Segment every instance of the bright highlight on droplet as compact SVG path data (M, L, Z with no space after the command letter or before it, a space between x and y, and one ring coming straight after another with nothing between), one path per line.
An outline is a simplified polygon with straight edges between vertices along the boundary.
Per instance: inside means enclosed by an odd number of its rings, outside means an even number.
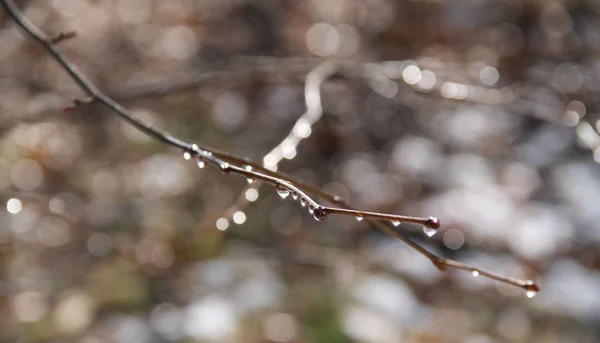
M391 221L392 224L396 227L400 225L402 223L399 221Z
M240 211L238 211L234 213L233 218L234 223L238 224L239 225L243 224L246 220L246 216L244 212Z
M424 232L426 236L430 237L434 236L437 232L437 229L431 228L427 226L423 226L423 232Z
M359 221L361 221L365 218L362 216L356 216L356 220Z
M473 270L472 273L472 274L474 277L478 277L479 276L479 272L477 270Z
M8 212L12 214L16 214L20 212L21 211L23 207L22 203L19 199L13 198L12 198L8 200L6 206Z
M189 160L191 157L191 153L187 151L186 150L183 154L183 156L185 160Z
M199 159L198 159L196 163L197 163L197 166L201 169L205 167L205 162Z
M245 197L247 201L252 202L256 201L258 199L259 195L258 191L256 189L250 188L245 193Z
M537 295L537 292L532 290L528 290L530 291L526 291L526 295L528 298L532 298Z
M276 190L278 195L283 199L287 198L290 193L290 191L285 188L282 187L278 187Z
M226 230L229 226L229 221L225 218L220 218L216 221L216 225L218 229L222 231Z

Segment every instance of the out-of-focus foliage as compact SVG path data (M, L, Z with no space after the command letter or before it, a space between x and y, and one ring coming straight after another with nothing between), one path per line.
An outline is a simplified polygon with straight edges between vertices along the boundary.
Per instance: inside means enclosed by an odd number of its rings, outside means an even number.
M418 253L352 219L332 217L318 224L294 202L280 200L273 189L264 187L258 198L222 232L214 225L243 189L246 181L206 168L201 170L175 152L146 137L96 106L86 106L66 116L57 109L82 94L65 72L2 13L0 19L0 194L7 209L0 212L0 342L36 342L137 343L218 341L237 342L590 342L597 341L600 322L600 175L597 127L600 84L600 1L489 1L475 0L415 1L353 0L274 1L113 0L109 1L58 0L50 1L17 1L27 17L49 34L76 29L78 37L61 43L59 48L103 89L126 102L139 116L179 136L259 161L287 133L304 109L302 77L310 70L301 60L253 73L256 63L271 65L288 57L341 58L357 61L412 60L411 64L389 64L392 72L401 65L398 89L386 99L357 79L335 78L322 86L325 115L291 161L282 162L280 169L345 197L360 208L406 214L440 216L444 228L433 239L425 240L417 227L400 226L434 252L508 275L538 279L543 292L529 300L519 290L459 272L440 273ZM164 80L230 68L233 64L243 75L208 78L204 84L174 94L135 99L135 89ZM475 91L489 91L481 102Z

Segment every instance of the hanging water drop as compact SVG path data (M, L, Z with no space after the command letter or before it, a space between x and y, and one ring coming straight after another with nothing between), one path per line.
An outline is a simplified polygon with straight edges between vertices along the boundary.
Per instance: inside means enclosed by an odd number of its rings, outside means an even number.
M201 169L205 167L205 162L202 160L198 159L196 163L197 163L197 166Z
M220 166L221 171L225 173L228 172L229 172L229 164L227 163L222 163Z
M249 172L251 172L253 170L252 166L247 165L244 169ZM253 178L249 177L245 180L247 180L248 184L250 184L254 182L255 180Z
M312 213L313 215L314 209L313 205L309 205L308 210L308 211L311 215Z
M306 200L302 198L300 199L300 203L302 207L306 207L308 204Z
M185 151L183 154L183 158L186 160L189 160L191 157L191 153L189 151Z
M290 193L286 188L279 186L276 189L278 195L283 199L287 198Z
M291 193L293 199L296 200L298 199L298 194L294 192Z
M361 215L357 216L356 215L356 220L360 222L361 221L365 218Z
M526 295L528 298L532 298L537 295L537 292L535 291L529 290L531 291L526 291Z
M400 225L401 223L400 221L394 220L390 222L396 227Z
M479 271L475 270L474 271L473 269L472 274L474 277L478 277L479 275Z
M426 236L430 237L434 236L437 232L437 229L431 228L427 226L423 226L423 232L424 232Z
M528 280L525 285L524 287L525 289L525 293L528 298L532 298L535 296L536 296L540 289L539 286L532 281L530 280Z
M327 213L326 209L321 206L318 206L315 210L314 208L313 215L314 219L318 221L323 221L325 220L327 216Z

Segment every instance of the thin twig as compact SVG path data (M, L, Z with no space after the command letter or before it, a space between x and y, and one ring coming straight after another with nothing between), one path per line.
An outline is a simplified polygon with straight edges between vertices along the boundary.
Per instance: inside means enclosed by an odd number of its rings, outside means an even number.
M201 147L181 140L164 131L157 128L136 117L129 111L96 88L87 78L80 73L76 66L67 60L55 47L52 40L34 25L8 0L0 0L0 2L12 19L34 40L43 46L47 51L64 69L86 94L88 98L84 101L74 102L78 105L90 101L99 103L147 135L155 139L179 149L183 152L186 159L196 158L200 167L207 163L219 168L222 172L236 174L248 179L258 180L274 185L282 196L291 195L298 198L303 206L307 206L317 220L323 220L330 214L348 215L366 219L372 222L382 231L403 241L413 248L427 257L440 269L451 268L467 270L509 284L521 287L527 291L528 295L538 291L539 287L531 281L503 277L492 273L468 266L456 261L441 258L434 255L400 233L383 224L379 220L398 222L405 221L413 222L417 221L433 229L439 228L439 221L434 218L419 218L354 210L345 205L341 208L322 206L307 195L312 192L332 203L343 203L339 197L332 196L314 187L306 187L305 183L296 182L274 171L244 160L235 156Z

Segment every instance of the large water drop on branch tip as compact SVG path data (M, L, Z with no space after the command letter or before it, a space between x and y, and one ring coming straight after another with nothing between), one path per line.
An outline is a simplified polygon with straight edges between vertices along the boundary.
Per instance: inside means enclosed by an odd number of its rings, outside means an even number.
M205 162L201 160L197 160L197 162L196 162L198 167L201 169L205 167Z
M525 285L525 293L528 298L532 298L535 296L536 296L540 289L539 286L532 281L530 280L528 280Z
M278 187L276 190L278 195L283 199L287 198L290 193L289 190L286 189L282 187Z
M314 208L313 215L314 219L318 221L322 221L326 219L327 215L327 211L322 206L318 206L315 210Z
M441 224L440 225L440 220L436 217L429 217L427 221L425 223L426 226L432 229L436 230L440 228Z
M362 221L364 218L365 217L358 215L360 216L356 216L356 220L358 221Z
M390 222L396 227L400 225L402 223L399 221L395 220Z
M183 154L183 156L185 160L189 160L191 157L191 153L189 151L185 151Z
M434 229L427 226L423 226L423 232L424 232L426 236L430 237L434 236L437 232L437 229Z

